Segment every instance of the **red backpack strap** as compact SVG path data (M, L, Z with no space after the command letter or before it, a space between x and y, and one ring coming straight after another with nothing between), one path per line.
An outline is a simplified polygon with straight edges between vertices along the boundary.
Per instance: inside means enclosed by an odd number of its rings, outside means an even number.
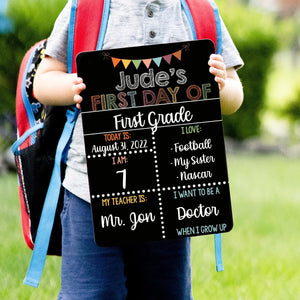
M202 0L181 0L182 5L186 13L188 20L191 25L193 34L195 39L209 39L214 42L215 48L217 53L221 53L222 40L221 27L221 22L219 14L218 9L214 1Z
M76 55L83 51L89 51L98 49L102 47L107 25L110 2L110 0L72 0L71 14L70 19L68 42L68 72L76 72Z

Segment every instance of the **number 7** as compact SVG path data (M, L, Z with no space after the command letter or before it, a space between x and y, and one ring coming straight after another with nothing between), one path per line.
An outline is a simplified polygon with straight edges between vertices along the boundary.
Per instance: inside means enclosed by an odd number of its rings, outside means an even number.
M126 189L126 169L121 170L116 172L118 174L119 173L123 173L123 177L122 184L123 189Z

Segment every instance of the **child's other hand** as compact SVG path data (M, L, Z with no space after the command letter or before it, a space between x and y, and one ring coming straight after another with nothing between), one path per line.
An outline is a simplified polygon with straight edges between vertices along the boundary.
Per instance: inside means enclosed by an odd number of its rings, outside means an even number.
M76 77L73 81L72 91L74 92L74 101L78 109L82 109L81 108L80 102L81 103L83 99L80 95L81 92L86 89L86 85L83 83L83 79L79 77Z
M210 57L208 64L210 66L209 71L209 72L215 76L215 80L219 85L220 92L225 86L227 75L226 67L223 61L223 57L221 55L213 54Z

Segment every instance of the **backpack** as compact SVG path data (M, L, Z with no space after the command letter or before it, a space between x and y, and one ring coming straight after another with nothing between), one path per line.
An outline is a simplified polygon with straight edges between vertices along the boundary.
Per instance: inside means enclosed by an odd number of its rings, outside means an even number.
M74 126L79 112L74 106L64 107L44 106L33 96L33 82L36 71L42 59L48 40L42 40L29 49L23 58L20 68L16 96L16 115L18 132L17 133L18 138L11 148L15 156L18 178L18 183L23 233L26 243L33 251L30 265L23 283L34 287L38 287L47 255L61 255L61 232L60 215L63 205L63 193L62 180L64 176L67 153ZM68 72L72 73L76 72L76 55L83 51L102 49L109 16L110 0L91 1L87 0L72 0L70 19L67 54ZM190 23L194 39L203 39L207 38L213 40L218 53L221 53L221 38L220 19L217 7L213 1L199 0L181 0L182 6ZM220 234L216 234L215 239L215 252L218 272L223 270ZM202 19L199 15L205 15L205 23Z
M45 199L46 194L54 164L56 147L65 123L65 117L66 107L45 107L35 99L32 93L33 85L33 81L37 67L41 61L48 40L44 40L35 44L25 55L21 64L16 95L16 116L19 140L12 147L15 157L18 177L23 233L26 243L32 250L33 248L43 204L39 199ZM48 254L59 255L61 246L59 236L61 229L57 220L55 220L48 250ZM57 211L61 210L62 195L59 196L58 207ZM53 130L53 123L58 130Z

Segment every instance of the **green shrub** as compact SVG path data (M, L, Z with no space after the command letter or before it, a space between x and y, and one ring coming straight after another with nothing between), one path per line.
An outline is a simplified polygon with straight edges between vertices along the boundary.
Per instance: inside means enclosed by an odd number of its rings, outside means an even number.
M244 87L244 103L238 112L233 115L224 117L224 130L226 135L242 140L259 134L261 121L260 116L265 104L265 94L266 84L272 65L272 61L273 55L279 46L278 39L278 25L273 17L262 13L245 6L237 4L231 1L219 3L218 2L222 17L246 65L238 72Z

